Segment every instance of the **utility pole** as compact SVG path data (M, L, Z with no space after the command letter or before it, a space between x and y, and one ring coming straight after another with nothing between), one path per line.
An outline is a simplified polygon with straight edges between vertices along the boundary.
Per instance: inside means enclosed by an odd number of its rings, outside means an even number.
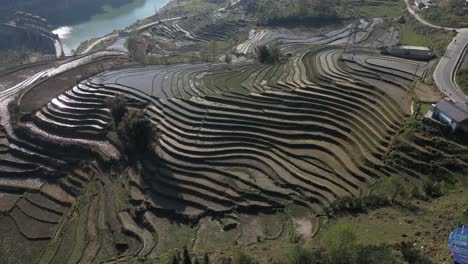
M346 54L349 44L351 40L351 37L353 37L353 45L355 44L357 31L358 31L359 21L359 8L357 5L356 10L353 11L355 20L352 25L351 28L351 33L349 36L343 52L343 54Z

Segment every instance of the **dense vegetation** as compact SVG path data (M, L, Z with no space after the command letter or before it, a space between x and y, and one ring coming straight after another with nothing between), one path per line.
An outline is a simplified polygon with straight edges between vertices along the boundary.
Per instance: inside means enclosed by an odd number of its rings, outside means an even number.
M457 82L460 87L464 92L466 94L468 94L468 69L462 69L464 70L460 70L457 77Z
M438 25L449 27L468 27L468 11L464 8L465 2L464 0L449 0L447 1L440 1L440 6L430 8L422 13L423 17L434 23Z
M336 9L338 5L338 1L334 0L330 1L322 0L294 0L285 2L280 0L254 0L253 3L254 11L260 24L283 24L302 22L324 22L337 20L339 19L339 15Z
M417 22L415 18L407 13L405 15L405 23L399 25L401 38L401 44L404 45L427 46L432 50L437 57L443 56L445 52L447 46L455 35L454 33L443 29L433 28Z
M356 236L353 230L348 226L338 226L326 231L321 240L321 247L313 249L305 246L295 245L283 253L281 257L273 261L274 264L394 264L399 263L403 260L409 263L420 264L428 264L432 263L430 259L422 255L421 252L410 243L405 241L398 245L393 246L383 245L363 245L357 242ZM207 264L210 262L206 254L203 258L192 256L185 246L182 252L173 251L172 256L161 262L169 264L196 264L200 263ZM231 264L258 264L257 260L250 255L242 251L237 251L232 258Z

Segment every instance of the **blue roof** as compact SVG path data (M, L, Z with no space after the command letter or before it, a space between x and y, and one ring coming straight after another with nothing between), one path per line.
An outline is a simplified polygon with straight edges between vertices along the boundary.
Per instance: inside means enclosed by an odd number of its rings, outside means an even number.
M449 246L456 263L463 264L468 264L468 227L459 227L450 234L449 239Z

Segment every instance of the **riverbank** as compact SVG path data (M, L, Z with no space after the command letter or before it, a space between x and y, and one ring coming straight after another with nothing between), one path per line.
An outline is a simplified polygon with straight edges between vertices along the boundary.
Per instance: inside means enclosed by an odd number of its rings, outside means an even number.
M125 29L139 21L155 15L157 10L166 5L171 0L133 0L126 4L116 8L108 7L103 7L103 11L95 14L88 20L79 24L62 24L62 26L53 31L60 35L64 49L65 54L70 55L76 51L80 44L90 39L99 38L112 34L112 32Z
M141 30L145 28L161 21L168 21L180 18L190 12L189 11L195 8L199 9L201 8L205 8L209 5L207 10L215 8L219 8L217 4L209 4L199 0L171 0L159 9L158 13L136 21L133 23L123 28L115 30L110 33L98 38L90 39L80 43L75 52L77 54L83 54L99 48L104 48L110 46L114 41L118 39L118 32L126 29L129 31ZM187 11L183 9L186 7ZM204 4L199 4L203 2Z

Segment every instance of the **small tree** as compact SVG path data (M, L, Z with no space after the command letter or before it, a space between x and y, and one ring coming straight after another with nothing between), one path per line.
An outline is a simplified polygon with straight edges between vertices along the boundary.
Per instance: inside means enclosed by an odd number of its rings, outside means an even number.
M256 54L257 58L260 63L269 64L271 64L279 61L281 56L281 52L279 48L277 43L273 43L268 46L266 45L261 45L256 48Z
M126 98L122 95L118 95L114 97L110 97L106 98L105 103L106 107L110 109L113 120L116 127L117 127L127 111L127 102Z
M231 54L226 54L224 59L225 63L230 64L231 64L232 60L232 58Z
M131 156L142 153L148 151L151 145L154 133L153 127L151 123L145 116L143 111L139 110L128 110L122 119L117 129L117 131L125 145L127 153Z
M356 263L357 256L357 252L356 237L352 230L349 226L337 226L325 233L324 240L325 247L327 254L327 263L340 264Z

